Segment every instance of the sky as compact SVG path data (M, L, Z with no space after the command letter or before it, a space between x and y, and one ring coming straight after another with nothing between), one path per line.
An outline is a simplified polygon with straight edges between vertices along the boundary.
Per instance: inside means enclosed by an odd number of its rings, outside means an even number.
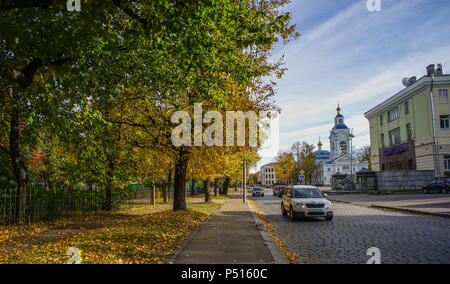
M321 136L325 149L329 149L329 132L333 126L338 102L340 103L347 125L355 130L354 146L358 148L370 144L369 125L363 114L404 88L402 78L415 76L419 78L426 74L426 65L442 63L446 74L450 68L450 0L381 0L381 11L370 12L367 8L367 0L293 0L285 9L291 14L293 23L297 25L297 31L301 34L300 38L285 45L278 45L273 52L273 57L278 58L284 54L287 70L286 74L277 84L276 104L283 110L279 119L280 129L279 140L280 150L288 150L295 141L305 141L316 144ZM265 155L258 166L271 162L276 158Z

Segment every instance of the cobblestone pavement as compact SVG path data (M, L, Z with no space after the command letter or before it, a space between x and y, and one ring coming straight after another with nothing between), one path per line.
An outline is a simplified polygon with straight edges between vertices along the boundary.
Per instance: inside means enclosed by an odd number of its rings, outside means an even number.
M450 219L389 212L357 205L333 203L335 216L332 222L326 222L321 219L301 220L293 222L287 217L282 217L280 212L281 198L273 197L271 189L266 189L264 198L253 198L256 204L279 233L280 239L292 250L296 252L301 256L301 260L307 263L352 263L361 264L366 263L370 256L365 255L369 247L378 247L381 251L381 263L392 263L419 264L426 263L450 263Z

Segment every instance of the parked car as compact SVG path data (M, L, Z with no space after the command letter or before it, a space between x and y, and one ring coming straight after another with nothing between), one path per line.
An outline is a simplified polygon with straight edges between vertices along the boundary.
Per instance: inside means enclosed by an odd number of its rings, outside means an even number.
M284 191L286 187L287 186L277 185L273 188L273 196L277 196L282 197L284 193Z
M446 194L450 192L450 179L446 178L442 178L440 179L436 179L431 182L423 187L423 192L426 194L434 192L443 193L441 194Z
M250 185L248 186L247 187L247 192L250 193L254 190L254 187Z
M259 187L255 187L252 192L253 197L259 196L264 197L264 192L263 188Z
M333 211L331 202L326 199L327 195L325 193L324 196L318 188L310 186L294 185L296 186L286 188L281 204L281 211L283 216L289 215L293 221L299 217L324 217L326 221L331 221L333 218Z

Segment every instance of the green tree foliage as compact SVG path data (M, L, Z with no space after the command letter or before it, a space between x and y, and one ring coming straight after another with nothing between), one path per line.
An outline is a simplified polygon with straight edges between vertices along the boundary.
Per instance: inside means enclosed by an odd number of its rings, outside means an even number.
M190 147L175 147L170 141L173 126L170 119L174 111L185 110L192 114L194 103L202 102L209 110L277 111L273 101L274 85L270 79L283 76L282 59L275 61L269 59L272 46L280 40L286 41L294 36L294 27L289 24L290 15L281 11L287 0L248 1L220 0L211 1L203 0L84 1L80 12L67 12L65 0L43 1L31 1L18 5L6 0L0 4L0 83L3 89L0 98L1 119L0 128L0 148L4 155L9 155L12 172L20 194L25 193L26 185L33 179L43 179L49 184L57 182L94 184L105 187L109 192L114 187L121 187L133 180L167 180L167 172L173 169L175 192L174 210L186 210L185 189L188 166L197 150ZM232 163L230 167L220 169L222 176L233 180L238 176L236 164ZM37 151L45 157L32 172L33 155ZM222 153L218 150L211 150L231 158L243 149L229 149Z

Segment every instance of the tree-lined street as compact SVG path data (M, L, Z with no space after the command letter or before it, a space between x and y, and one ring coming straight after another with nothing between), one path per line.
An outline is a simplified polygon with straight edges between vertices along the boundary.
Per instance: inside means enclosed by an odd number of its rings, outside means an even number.
M333 203L334 213L334 218L332 222L326 222L321 219L300 220L293 222L288 218L281 216L280 210L281 198L272 196L272 189L266 189L264 198L251 198L278 233L278 237L293 251L299 254L301 262L312 263L346 263L365 264L370 257L366 255L368 248L377 247L381 250L381 263L408 263L412 264L445 263L450 263L450 219L436 217L422 216L384 211L361 206L339 203Z

